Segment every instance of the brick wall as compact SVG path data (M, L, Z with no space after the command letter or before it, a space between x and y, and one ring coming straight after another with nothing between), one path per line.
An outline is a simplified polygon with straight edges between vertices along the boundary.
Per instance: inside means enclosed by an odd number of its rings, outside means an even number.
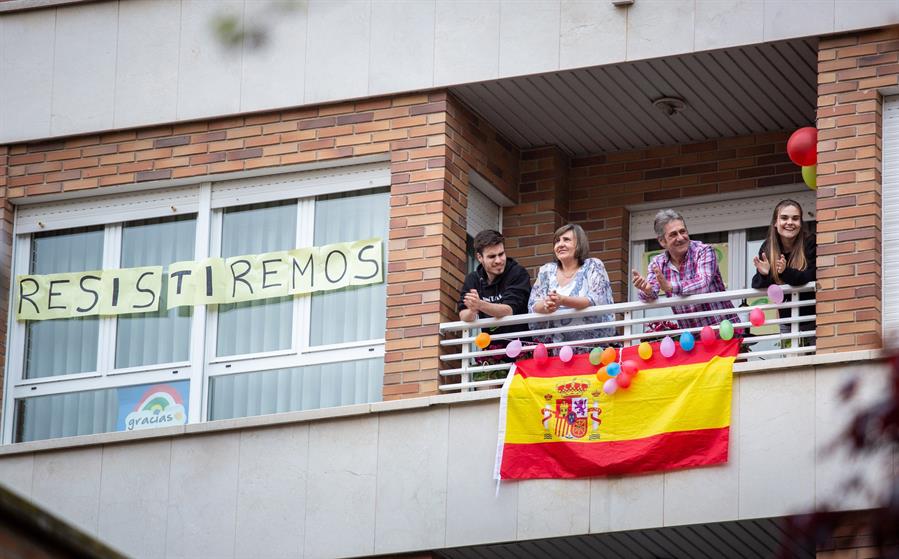
M435 394L439 383L439 323L458 320L456 305L466 269L466 213L470 171L475 170L509 197L517 198L518 152L487 123L475 115L454 98L443 94L433 94L440 98L445 110L443 135L438 141L444 164L439 171L406 182L405 170L416 163L407 161L402 153L392 153L396 197L392 200L390 274L403 280L390 282L388 288L387 354L385 358L385 399Z
M525 151L521 155L521 171L518 204L503 211L503 231L508 240L506 246L508 254L530 270L532 279L536 277L536 271L552 257L552 235L557 228L568 222L568 179L570 163L567 156L554 146Z
M9 246L10 202L38 195L90 190L100 194L106 186L145 182L150 187L158 180L197 177L197 181L216 174L383 153L391 157L391 176L387 333L384 399L437 393L437 326L439 322L457 319L452 304L462 280L465 240L464 231L469 169L474 169L510 196L516 196L518 153L492 129L443 92L431 92L190 123L122 131L36 143L0 147L0 191L8 227L2 242ZM0 279L9 277L10 257L6 254ZM4 328L7 305L3 302Z
M881 273L882 225L881 221L882 97L877 89L899 85L899 27L874 31L823 38L819 41L818 88L818 243L817 348L821 353L880 347L882 278Z
M769 187L777 185L802 183L799 168L789 161L785 147L788 133L768 133L756 135L727 138L705 142L593 156L573 160L570 168L569 219L584 226L590 238L592 255L602 260L609 274L615 301L626 301L628 284L630 280L629 253L629 213L626 206L648 202L671 200L674 205L682 198Z

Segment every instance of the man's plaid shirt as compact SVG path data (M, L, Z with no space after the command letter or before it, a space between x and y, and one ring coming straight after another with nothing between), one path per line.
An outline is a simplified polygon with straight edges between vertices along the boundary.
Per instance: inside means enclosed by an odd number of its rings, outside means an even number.
M648 296L639 289L638 294L643 302L657 299L660 291L660 286L653 269L657 266L671 286L671 292L667 295L690 295L725 291L726 287L720 273L714 248L699 241L692 241L678 270L672 265L667 251L655 256L650 263L647 279L652 288L653 296ZM714 316L682 319L677 322L681 328L691 328L709 325L716 325L726 318L735 324L739 321L736 315L718 315ZM730 301L677 306L671 307L676 314L733 308Z

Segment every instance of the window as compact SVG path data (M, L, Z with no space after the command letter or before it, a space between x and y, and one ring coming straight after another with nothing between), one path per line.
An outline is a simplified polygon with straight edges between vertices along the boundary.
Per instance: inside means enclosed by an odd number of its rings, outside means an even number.
M885 337L894 335L899 325L899 269L899 224L899 96L884 97L882 121L883 147L882 157L883 165L881 220L883 229L882 234L882 332Z
M719 269L728 290L751 288L751 280L755 272L753 257L757 255L766 234L773 210L777 203L784 198L793 198L803 206L804 220L811 233L815 232L815 193L803 187L798 191L743 199L725 200L682 205L674 207L686 220L691 239L714 245L719 256ZM662 250L651 228L657 208L631 213L631 258L632 266L645 275L650 259ZM778 349L780 344L775 341L760 341L750 343L750 350L755 352ZM753 335L773 334L779 330L774 324L751 329ZM646 310L644 316L658 316L671 314L670 307ZM631 283L630 288L630 301L640 300ZM745 301L746 305L751 306L768 301L764 301L756 300ZM768 313L768 318L776 318L775 310ZM745 302L736 300L732 303L738 307ZM743 316L743 320L748 321L748 316Z
M3 442L15 442L367 402L381 399L386 311L385 282L331 291L229 304L167 307L166 290L161 289L159 311L126 315L11 322L4 410ZM381 265L386 282L386 255L389 206L389 169L382 163L224 182L19 208L16 217L14 274L43 274L152 266L165 267L174 262L262 253L374 238L382 238L384 250Z

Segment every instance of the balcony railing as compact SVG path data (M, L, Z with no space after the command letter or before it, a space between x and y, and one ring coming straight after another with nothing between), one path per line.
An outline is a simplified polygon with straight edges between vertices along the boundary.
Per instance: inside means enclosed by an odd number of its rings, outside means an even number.
M737 356L738 361L777 358L814 353L816 349L813 343L804 346L802 340L814 341L815 330L800 331L800 323L815 321L815 314L800 316L800 308L815 305L815 299L800 300L798 294L815 290L814 281L802 286L783 286L784 300L780 305L770 303L745 307L678 314L671 312L669 307L731 300L737 307L743 300L767 298L765 290L745 289L682 297L666 297L651 303L631 302L590 307L582 310L562 310L551 315L537 314L515 315L499 319L489 318L471 322L460 321L440 324L439 331L443 338L439 344L447 350L439 359L451 366L440 371L442 377L460 377L460 381L441 384L441 391L464 390L500 386L505 378L481 378L498 376L510 368L511 363L484 365L474 363L475 358L498 356L505 357L505 350L479 350L474 344L475 337L482 327L525 324L532 325L550 320L557 322L561 319L614 314L615 320L608 322L533 329L523 331L491 335L492 341L520 339L523 343L521 358L527 358L536 345L529 341L530 337L551 334L555 332L571 332L613 327L620 333L614 336L544 344L549 351L569 344L578 347L602 347L612 344L635 345L643 341L655 341L666 336L678 336L687 331L697 336L701 328L680 328L655 332L643 332L644 324L664 321L676 322L680 319L736 314L741 321L732 325L747 332L753 327L748 320L749 310L790 309L790 317L767 319L764 325L790 325L775 334L745 336L746 350ZM753 350L762 342L770 342L780 345L775 349ZM647 315L646 310L667 309L668 313Z

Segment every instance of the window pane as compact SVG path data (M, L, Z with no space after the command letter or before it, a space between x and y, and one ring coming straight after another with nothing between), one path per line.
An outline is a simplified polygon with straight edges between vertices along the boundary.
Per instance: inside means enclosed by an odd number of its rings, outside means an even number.
M384 338L386 315L386 281L379 284L355 287L313 294L311 309L310 346L364 340ZM359 240L377 237L383 239L384 255L382 266L386 276L386 252L388 232L389 197L388 191L363 191L365 192L321 197L315 201L315 222L314 245L320 246L332 243Z
M381 400L383 369L383 359L369 359L302 367L211 377L209 419L214 420L372 402Z
M115 431L135 430L170 425L181 425L187 422L186 410L189 386L189 380L168 383L152 384L95 390L27 398L16 401L14 436L16 442L20 442Z
M159 311L155 312L120 316L117 320L116 339L116 369L189 360L191 307L178 307L166 310L166 289L160 293ZM174 262L194 259L194 245L196 222L194 215L171 219L142 220L125 224L122 235L121 267L125 268L162 265L165 271L168 265Z
M98 316L26 322L25 363L24 377L31 379L96 370L99 325ZM104 235L102 227L76 229L45 234L35 234L32 239L30 273L43 274L97 270L102 268L103 241Z
M278 298L223 305L218 305L217 356L226 356L271 351L291 348L293 297ZM294 249L296 242L297 208L295 200L285 203L266 204L233 208L226 210L223 217L222 244L222 257L236 256Z

